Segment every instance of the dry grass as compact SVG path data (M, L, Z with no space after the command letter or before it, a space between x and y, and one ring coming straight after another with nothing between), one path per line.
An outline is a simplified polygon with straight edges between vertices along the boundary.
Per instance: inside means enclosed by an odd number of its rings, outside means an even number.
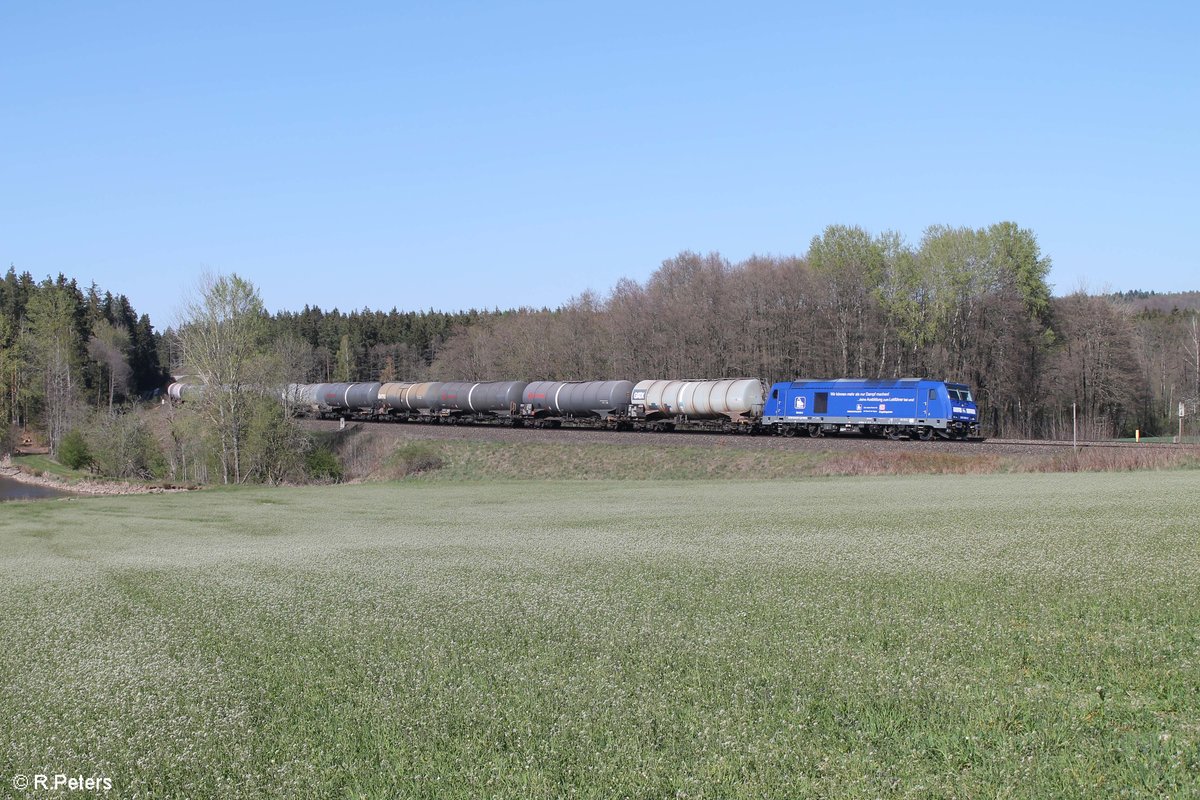
M708 479L772 479L806 477L911 475L968 475L1021 473L1098 472L1193 469L1200 465L1196 454L1165 449L1105 448L1084 449L1075 454L1031 452L1028 456L1002 455L981 451L977 454L948 453L914 447L912 451L741 450L690 445L646 445L527 443L452 440L403 443L347 432L339 449L351 480L393 480L412 477L428 480L486 480L509 479L542 480L660 479L681 480Z
M1109 448L1083 448L1076 453L1058 454L1042 458L1033 463L1030 469L1022 471L1041 472L1112 472L1179 469L1195 469L1200 467L1200 457L1195 450L1181 450L1162 448L1113 447Z
M896 453L840 452L830 453L815 466L812 474L826 476L863 476L937 474L991 474L1013 471L1007 468L1008 460L1001 456L981 455L974 456L928 452Z

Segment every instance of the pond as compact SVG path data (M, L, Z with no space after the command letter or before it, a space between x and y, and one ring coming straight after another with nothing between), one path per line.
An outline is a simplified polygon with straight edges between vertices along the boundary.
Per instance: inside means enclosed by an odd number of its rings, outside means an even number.
M71 493L57 489L36 485L25 484L0 475L0 501L32 499L50 499L70 496Z

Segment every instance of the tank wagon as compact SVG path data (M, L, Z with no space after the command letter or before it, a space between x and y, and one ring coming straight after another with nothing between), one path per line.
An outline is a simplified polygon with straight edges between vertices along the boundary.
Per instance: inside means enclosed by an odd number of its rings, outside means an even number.
M501 382L449 382L441 384L435 414L453 421L462 421L463 417L479 419L498 418L519 419L519 409L523 394L528 384L520 381Z
M634 385L631 381L536 381L528 384L523 392L519 412L522 419L531 422L534 427L560 427L564 425L571 427L624 427Z
M645 380L636 384L632 389L629 415L630 419L644 424L649 430L702 429L739 430L745 432L756 432L762 417L764 405L764 390L762 382L754 377L713 381L683 380Z
M928 440L938 436L949 439L962 439L980 436L977 407L968 387L963 384L917 379L881 380L834 379L830 380L805 380L777 383L772 386L761 423L780 435L793 436L802 433L815 437L830 433L853 432L896 439L905 437Z
M167 398L174 403L183 403L200 399L204 394L206 387L202 384L180 381L176 381L169 384L166 391Z
M442 382L422 382L418 383L398 382L381 383L378 400L378 408L380 414L390 417L405 419L432 415L439 407L439 400Z
M322 415L330 413L374 414L378 407L379 391L381 384L377 382L365 382L363 383L326 383L312 385L311 394L314 398L317 411ZM300 390L301 397L310 396L306 390Z
M366 404L356 406L348 400L339 405L328 404L328 410L344 415L391 419L403 421L483 422L501 419L506 421L519 420L521 398L527 383L518 381L503 382L394 382L368 384L375 392L373 404L368 408Z
M319 384L288 384L284 389L282 395L284 402L292 406L312 411L316 410L318 405L316 390Z

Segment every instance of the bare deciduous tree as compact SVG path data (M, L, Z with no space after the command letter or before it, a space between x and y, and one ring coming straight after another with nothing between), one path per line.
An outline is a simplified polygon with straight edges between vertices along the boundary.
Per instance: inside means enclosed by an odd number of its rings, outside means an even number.
M185 368L206 387L198 403L218 443L223 483L239 482L243 479L242 446L250 420L251 399L264 388L252 367L265 333L265 310L256 288L249 282L235 274L229 276L207 273L201 277L194 296L186 302L183 322L179 326L181 353Z

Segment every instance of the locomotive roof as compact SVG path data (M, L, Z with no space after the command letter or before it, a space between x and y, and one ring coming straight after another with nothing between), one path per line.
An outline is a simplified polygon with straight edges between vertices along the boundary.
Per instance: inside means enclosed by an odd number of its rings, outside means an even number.
M813 385L833 385L842 387L857 386L876 388L912 388L924 383L942 383L942 381L922 378L884 379L859 379L849 378L827 379L811 379L805 378L790 382L793 387L801 387Z

